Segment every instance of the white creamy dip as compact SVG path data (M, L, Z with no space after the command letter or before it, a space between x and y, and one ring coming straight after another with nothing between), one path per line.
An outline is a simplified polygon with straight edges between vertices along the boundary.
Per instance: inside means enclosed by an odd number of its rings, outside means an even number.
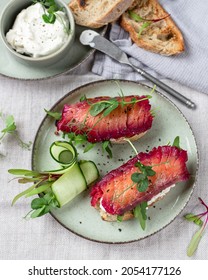
M12 28L8 32L6 35L6 38L8 42L18 53L25 54L35 58L46 56L51 54L55 52L61 48L66 42L68 38L68 34L65 30L69 28L69 21L66 14L61 11L56 12L56 19L53 24L45 23L41 16L46 13L43 7L39 2L34 5L32 5L25 9L20 12L17 17Z

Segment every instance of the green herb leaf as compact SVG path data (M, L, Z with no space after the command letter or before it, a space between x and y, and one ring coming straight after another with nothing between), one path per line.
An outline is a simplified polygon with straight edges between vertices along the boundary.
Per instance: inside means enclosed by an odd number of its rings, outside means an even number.
M123 220L123 215L117 215L117 220L118 222L122 222Z
M91 116L96 116L102 112L107 106L108 108L108 103L98 103L100 102L93 104L90 109L90 112Z
M80 98L80 102L87 100L87 99L86 95L84 95Z
M10 133L16 130L16 125L14 121L14 117L12 115L8 115L10 116L7 116L5 121L6 125L6 127L0 132L5 133Z
M173 145L172 143L173 148L174 146L180 149L180 139L178 135L174 140Z
M142 173L136 172L131 175L131 180L137 184L137 187L138 191L143 192L145 192L147 189L149 185L148 175L149 176L153 176L157 173L152 169L152 166L146 166L141 163L139 161L135 163L135 166L138 167L141 172Z
M37 198L33 199L31 203L31 207L33 210L41 208L46 205L47 205L47 201L43 198Z
M111 112L117 108L119 104L118 101L114 100L116 101L113 101L112 105L111 105L106 109L104 110L103 115L105 117L111 113Z
M183 217L187 220L193 222L199 226L202 226L203 225L203 221L198 216L191 213L187 214Z
M42 17L45 23L53 24L55 22L56 18L55 14L50 14L46 15L48 14L43 14Z
M74 140L73 140L75 144L75 145L82 144L86 142L87 142L87 138L86 135L75 135L74 138Z
M12 202L12 207L16 202L17 200L31 191L36 187L36 184L33 185L24 191L15 196Z
M111 143L110 141L103 141L102 144L102 150L107 152L108 155L111 159L113 155L112 154L111 147L110 149Z
M34 210L30 216L32 218L36 218L41 216L45 214L46 213L45 208L46 210L46 206L44 206L36 210Z
M146 178L145 174L139 173L133 173L131 176L131 180L136 183L139 183Z
M201 229L197 231L192 238L188 247L187 252L187 254L190 258L193 255L196 250L203 235L203 229L202 231Z
M144 179L140 182L138 186L138 190L141 192L145 192L147 190L149 183L148 179L146 178Z
M138 38L139 38L144 30L151 25L151 22L144 22L140 28L138 35L137 34Z
M61 114L62 113L49 111L45 109L44 110L48 115L52 117L56 120L60 120L61 118Z
M147 203L148 202L142 202L142 203L136 206L133 211L134 215L134 217L139 219L140 224L143 230L145 230L147 217L146 213Z
M148 166L147 165L146 171L145 169L147 176L153 176L157 173L153 170L152 171L152 167Z
M128 12L131 19L135 20L137 22L141 22L145 20L146 19L144 19L140 16L134 12L130 10Z
M27 193L25 197L28 197L39 194L44 192L50 188L52 184L52 182L51 182L44 184L34 189L28 193Z
M90 143L85 147L84 152L85 153L92 149L96 144L97 143Z
M104 152L110 143L110 141L103 141L102 144L102 149Z

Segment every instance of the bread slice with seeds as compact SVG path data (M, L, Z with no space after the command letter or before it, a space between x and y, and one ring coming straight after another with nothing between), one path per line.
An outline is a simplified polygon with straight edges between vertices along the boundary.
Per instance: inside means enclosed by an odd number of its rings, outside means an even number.
M120 25L127 31L128 31L133 42L137 44L140 47L153 52L168 56L178 54L184 51L184 42L183 37L180 31L169 15L158 2L157 0L135 0L134 3L135 7L128 10L122 15Z

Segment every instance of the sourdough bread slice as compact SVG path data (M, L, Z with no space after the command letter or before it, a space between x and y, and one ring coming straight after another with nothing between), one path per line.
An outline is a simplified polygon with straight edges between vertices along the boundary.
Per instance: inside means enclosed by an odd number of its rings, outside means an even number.
M168 56L178 54L184 51L184 44L183 37L180 31L176 25L171 18L171 17L156 0L136 0L137 4L133 9L127 11L122 15L120 25L127 31L128 31L133 42L137 44L140 47L153 52Z
M72 0L69 4L69 6L74 16L76 24L88 27L94 28L98 28L116 20L131 6L134 1L135 0L88 0L84 1L76 0Z

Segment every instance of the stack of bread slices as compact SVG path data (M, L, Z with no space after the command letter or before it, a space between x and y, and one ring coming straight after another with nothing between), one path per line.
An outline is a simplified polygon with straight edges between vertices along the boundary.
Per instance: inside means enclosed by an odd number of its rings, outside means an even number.
M181 32L174 22L171 17L158 2L157 0L71 0L69 6L74 16L76 24L91 28L99 28L113 22L118 21L122 28L128 32L133 42L138 46L147 50L167 56L179 54L184 51L184 41Z

